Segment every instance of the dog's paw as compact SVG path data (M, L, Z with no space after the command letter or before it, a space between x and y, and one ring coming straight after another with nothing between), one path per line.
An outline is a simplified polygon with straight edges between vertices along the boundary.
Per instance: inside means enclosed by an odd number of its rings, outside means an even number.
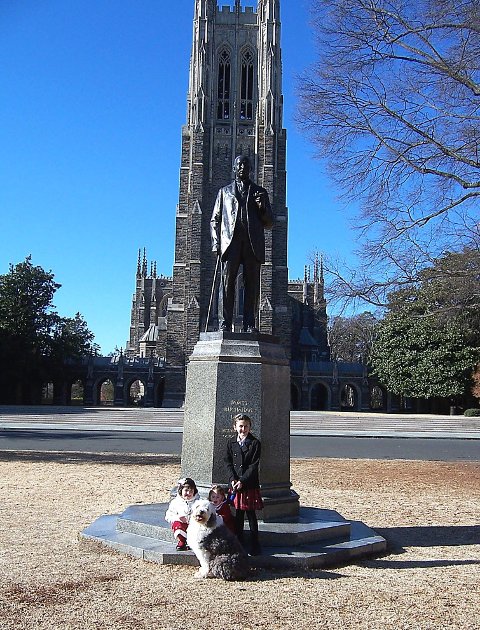
M206 571L201 568L197 570L194 575L194 578L199 579L204 579L208 577L208 571Z

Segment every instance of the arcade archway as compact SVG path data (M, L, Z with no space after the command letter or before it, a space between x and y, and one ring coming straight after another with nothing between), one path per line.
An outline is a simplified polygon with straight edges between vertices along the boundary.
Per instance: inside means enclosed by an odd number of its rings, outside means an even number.
M330 406L329 403L329 392L326 386L322 383L318 383L313 386L311 391L311 395L310 410L328 410Z

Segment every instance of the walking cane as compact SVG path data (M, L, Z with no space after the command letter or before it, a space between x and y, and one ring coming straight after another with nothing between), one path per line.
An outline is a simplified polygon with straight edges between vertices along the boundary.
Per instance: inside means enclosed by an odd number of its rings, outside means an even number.
M204 333L205 332L207 332L208 325L210 317L211 307L212 305L214 292L216 283L216 279L218 271L220 256L220 252L218 252L217 257L215 269L213 279L211 292L208 310Z

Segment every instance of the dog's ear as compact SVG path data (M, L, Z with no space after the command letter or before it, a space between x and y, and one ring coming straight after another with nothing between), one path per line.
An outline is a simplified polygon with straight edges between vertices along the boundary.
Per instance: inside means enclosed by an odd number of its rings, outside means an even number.
M217 517L216 512L212 512L206 524L207 527L214 527L216 523Z

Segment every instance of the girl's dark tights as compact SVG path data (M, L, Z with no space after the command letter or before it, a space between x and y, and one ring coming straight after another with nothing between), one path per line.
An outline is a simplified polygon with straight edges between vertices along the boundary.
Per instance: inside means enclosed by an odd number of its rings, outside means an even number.
M235 528L237 536L241 543L243 543L244 517L246 511L249 524L251 541L255 543L258 541L258 523L255 510L245 510L247 511L237 509L235 517Z

